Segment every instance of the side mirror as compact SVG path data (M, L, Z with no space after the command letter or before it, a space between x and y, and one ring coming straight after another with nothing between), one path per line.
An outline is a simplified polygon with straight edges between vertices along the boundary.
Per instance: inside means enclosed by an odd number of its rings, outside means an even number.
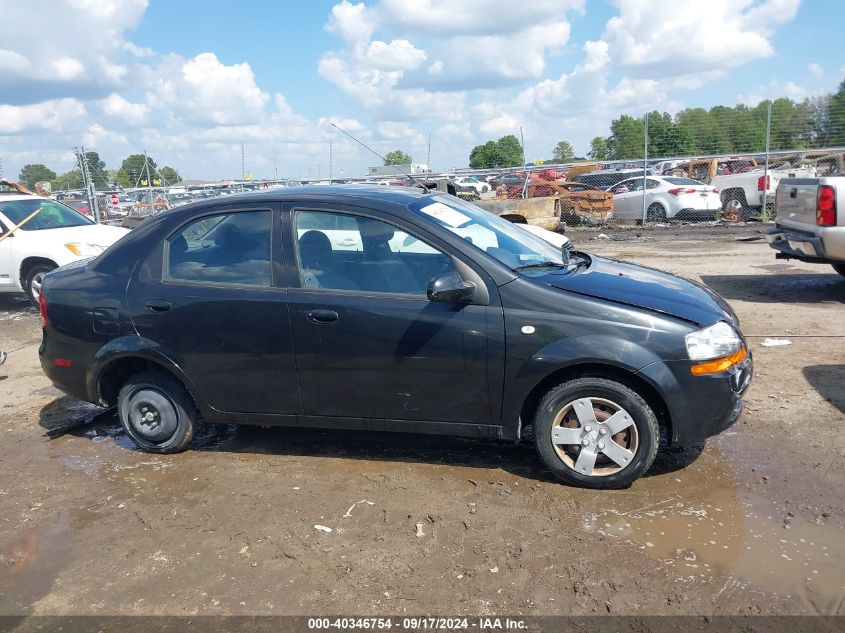
M473 282L464 282L459 273L455 271L449 271L435 276L431 279L428 286L427 295L430 301L461 303L466 303L471 301L475 293L476 286Z

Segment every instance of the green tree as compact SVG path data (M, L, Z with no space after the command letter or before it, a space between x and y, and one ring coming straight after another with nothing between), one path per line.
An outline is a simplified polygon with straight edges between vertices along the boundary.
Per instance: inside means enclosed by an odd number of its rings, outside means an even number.
M522 148L517 138L512 135L506 135L495 141L489 141L481 145L475 146L470 153L469 162L471 168L490 168L516 166L523 165Z
M82 175L79 169L73 169L52 179L51 182L52 190L57 191L77 189L81 189L83 186Z
M518 166L523 164L523 149L518 139L513 135L507 135L502 137L496 142L498 157L503 167Z
M412 157L408 154L401 150L397 149L390 152L385 156L384 165L409 165L412 161Z
M138 182L147 178L147 171L154 179L156 171L156 162L149 156L146 157L147 166L145 168L145 158L144 154L132 154L122 161L121 167L117 175L117 180L120 185L124 187L134 187Z
M177 171L173 168L169 166L165 166L158 170L158 172L162 179L169 184L176 184L182 180Z
M843 80L835 94L830 99L828 110L829 126L829 132L828 145L839 147L845 145L845 80Z
M572 145L566 141L558 142L553 151L553 160L560 163L566 163L571 162L574 158L574 151Z
M97 151L88 151L84 153L87 160L92 181L97 189L102 189L107 188L111 185L106 174L106 165L99 155Z
M498 167L497 146L495 141L489 141L482 145L475 146L470 153L469 162L470 167L476 169Z
M675 124L670 114L654 111L648 114L649 126L649 156L660 157L680 156L692 153L693 149L693 139L687 130Z
M587 158L591 160L607 160L609 151L607 147L607 139L602 136L595 136L591 142L590 140L590 150L587 154Z
M613 160L642 158L644 150L644 119L632 117L628 115L623 115L611 122L611 134L608 138L607 144L608 148L608 158Z
M608 141L605 137L597 136L592 139L590 146L590 150L587 155L589 159L599 161L607 160L609 156Z
M35 183L41 181L51 181L56 178L56 173L42 164L27 164L22 167L17 180L31 190L34 189Z

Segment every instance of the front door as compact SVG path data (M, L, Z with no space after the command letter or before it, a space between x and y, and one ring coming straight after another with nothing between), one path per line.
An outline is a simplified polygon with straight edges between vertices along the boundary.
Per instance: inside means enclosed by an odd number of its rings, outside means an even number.
M288 302L305 414L311 416L497 424L501 389L487 363L492 339L501 338L502 318L501 307L432 302L425 295L430 278L453 268L453 258L383 219L354 212L338 212L327 209L298 209L290 217L293 248L287 250L289 270L297 271L289 277Z
M277 278L276 268L270 263L280 259L281 240L271 240L273 225L278 223L277 213L267 207L222 209L193 220L180 227L154 251L132 280L128 292L128 301L136 329L181 367L196 386L200 400L221 412L261 414L298 414L301 408L283 281Z

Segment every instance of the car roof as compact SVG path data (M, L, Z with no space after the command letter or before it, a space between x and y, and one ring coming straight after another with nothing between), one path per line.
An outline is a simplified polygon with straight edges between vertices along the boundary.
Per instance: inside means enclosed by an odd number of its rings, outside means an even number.
M270 200L283 201L293 199L300 201L324 201L331 200L353 204L360 201L372 202L373 201L405 205L436 192L428 192L419 187L354 185L323 185L321 186L307 186L288 188L271 189L238 194L228 199L257 200L265 201ZM196 204L210 204L206 202Z

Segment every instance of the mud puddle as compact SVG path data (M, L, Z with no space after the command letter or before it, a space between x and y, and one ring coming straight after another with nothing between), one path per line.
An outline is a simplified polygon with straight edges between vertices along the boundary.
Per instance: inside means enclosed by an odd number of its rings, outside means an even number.
M712 599L717 606L735 592L761 590L771 597L799 600L808 613L845 613L845 580L841 571L845 566L845 533L834 521L817 523L798 518L764 497L729 487L685 488L666 495L665 499L630 509L610 509L588 516L581 527L587 532L625 543L656 560L660 568L673 574L683 582L723 583Z

